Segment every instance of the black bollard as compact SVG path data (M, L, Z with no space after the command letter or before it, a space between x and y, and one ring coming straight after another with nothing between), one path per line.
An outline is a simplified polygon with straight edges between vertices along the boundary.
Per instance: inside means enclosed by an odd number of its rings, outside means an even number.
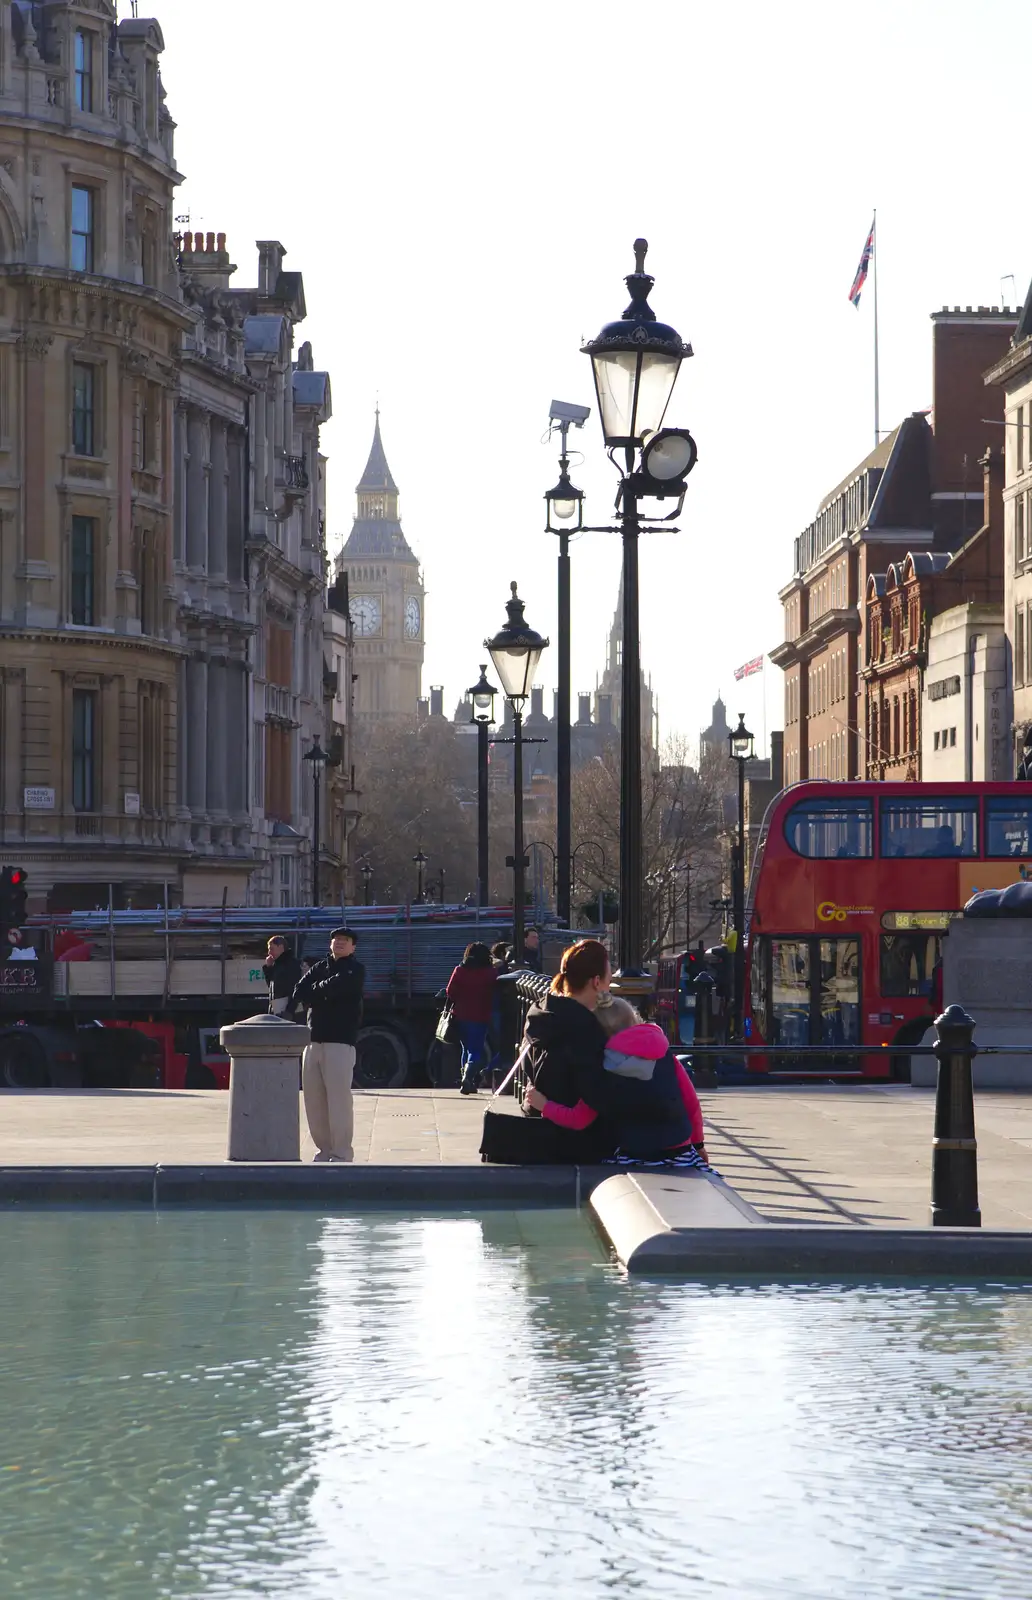
M710 1045L714 1043L713 1013L713 1002L716 983L710 972L702 971L695 980L693 993L695 997L694 1042L700 1045ZM716 1066L712 1058L700 1057L693 1065L693 1075L697 1087L713 1088L717 1086Z
M977 1163L973 1097L972 1065L977 1049L973 1041L974 1021L959 1005L951 1005L935 1020L936 1042L933 1049L938 1061L933 1144L931 1219L932 1226L979 1227L981 1222L978 1200Z

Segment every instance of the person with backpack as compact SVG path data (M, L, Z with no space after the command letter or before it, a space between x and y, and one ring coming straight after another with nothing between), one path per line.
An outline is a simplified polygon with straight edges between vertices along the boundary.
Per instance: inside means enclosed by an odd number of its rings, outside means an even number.
M358 1034L362 1018L364 968L355 958L357 935L351 928L339 927L330 934L330 956L312 966L298 981L290 1001L290 1009L307 1008L311 1039L303 1054L302 1086L306 1116L317 1153L314 1160L352 1162L354 1113L352 1085Z

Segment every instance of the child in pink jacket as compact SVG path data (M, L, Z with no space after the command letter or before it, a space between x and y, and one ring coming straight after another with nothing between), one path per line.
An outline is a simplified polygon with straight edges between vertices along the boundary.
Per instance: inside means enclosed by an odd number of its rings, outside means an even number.
M524 1103L558 1125L574 1129L586 1128L600 1115L605 1115L618 1131L617 1161L627 1164L708 1166L702 1114L698 1096L682 1064L674 1057L661 1027L643 1022L627 1001L615 999L596 1008L595 1017L609 1037L603 1068L578 1104L570 1108L547 1100L537 1089L528 1089Z

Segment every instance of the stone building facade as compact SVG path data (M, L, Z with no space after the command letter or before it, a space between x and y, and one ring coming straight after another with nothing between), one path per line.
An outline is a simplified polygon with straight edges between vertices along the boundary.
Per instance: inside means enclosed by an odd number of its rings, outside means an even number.
M187 235L178 241L184 295L196 318L185 342L176 431L177 499L176 583L185 653L179 684L188 727L178 753L185 899L217 904L224 890L230 903L305 904L311 895L312 767L302 759L315 740L329 737L331 691L324 678L326 464L320 450L320 429L332 413L329 374L317 371L307 342L295 354L296 328L306 315L302 274L284 269L285 248L277 241L259 241L258 285L236 288L224 235Z
M1002 396L1005 419L1004 532L1004 614L1012 693L1011 739L1013 754L1012 775L1032 776L1032 288L1031 284L1010 347L985 375L986 393Z
M160 82L161 31L155 21L117 20L110 0L57 0L31 5L0 3L0 766L4 854L28 869L32 904L106 904L113 880L121 897L161 900L166 882L178 882L176 811L177 684L182 656L172 578L173 430L180 338L187 327L170 240L175 170L172 127Z
M325 667L325 467L318 432L330 413L329 381L294 332L306 313L301 275L285 270L281 244L260 243L258 286L237 289L222 236L173 238L174 147L160 74L161 31L156 21L117 18L112 0L0 0L0 821L4 856L27 868L34 908L214 903L308 898L313 778L301 758L316 737L333 738L333 691Z

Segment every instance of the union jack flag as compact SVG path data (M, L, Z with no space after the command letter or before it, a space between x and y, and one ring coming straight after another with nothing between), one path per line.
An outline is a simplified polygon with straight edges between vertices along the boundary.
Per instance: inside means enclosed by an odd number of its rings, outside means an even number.
M872 224L866 240L859 265L849 294L849 298L852 304L858 308L862 290L866 281L875 246L875 223L872 219Z

